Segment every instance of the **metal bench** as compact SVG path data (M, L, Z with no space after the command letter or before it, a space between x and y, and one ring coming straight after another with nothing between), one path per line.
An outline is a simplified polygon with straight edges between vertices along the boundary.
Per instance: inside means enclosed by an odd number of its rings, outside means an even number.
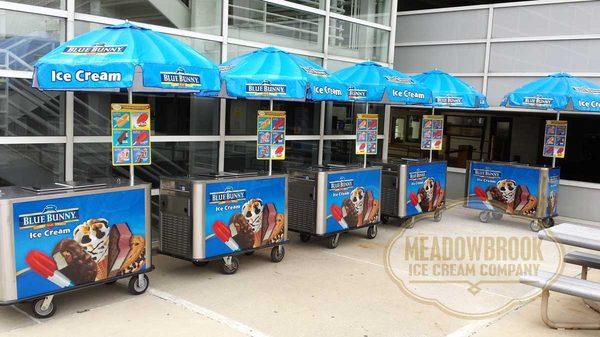
M571 264L582 266L581 279L587 280L588 268L596 269L600 269L600 255L590 254L591 253L579 252L577 251L566 254L564 258L564 262Z
M537 275L526 275L521 277L520 282L528 285L542 289L541 317L545 324L550 327L556 329L584 329L595 330L600 329L600 321L596 323L557 322L550 320L548 313L548 303L550 291L553 291L594 301L600 301L600 283L590 281L573 277L558 275L549 272L539 271Z

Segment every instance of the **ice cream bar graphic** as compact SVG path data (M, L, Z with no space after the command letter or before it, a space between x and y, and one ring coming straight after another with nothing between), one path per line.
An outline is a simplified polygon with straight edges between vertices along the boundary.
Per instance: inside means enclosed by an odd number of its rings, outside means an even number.
M278 134L275 138L274 141L274 143L278 143L282 140L283 136L282 134Z
M343 217L343 213L341 207L335 204L334 203L331 207L331 216L341 225L343 229L347 229L348 225Z
M409 196L410 201L408 202L413 205L413 207L419 212L417 213L422 213L422 210L419 204L418 195L413 192L411 192Z
M123 144L127 139L128 138L127 136L127 132L125 131L118 137L117 141L119 145Z
M62 288L68 287L73 285L69 279L58 270L60 268L55 260L39 250L32 250L26 255L25 260L26 262L33 271ZM60 253L57 253L58 262L64 267L68 265Z
M479 197L484 205L490 210L494 210L494 208L490 203L488 200L488 197L486 193L481 187L477 186L474 190L475 194Z
M269 125L270 124L270 120L268 119L266 119L261 123L260 128L261 129L266 129Z
M275 151L275 156L279 157L280 156L282 155L284 148L283 146L279 146Z
M146 132L141 132L136 138L134 142L134 145L138 145L143 143L148 137L148 133Z
M361 120L359 123L359 128L361 128L361 129L366 127L367 125L367 121L365 120Z
M362 151L366 150L365 149L366 144L364 143L363 143L359 146L359 150Z
M434 148L438 148L441 144L441 140L437 140L436 142L435 140L434 147Z
M376 127L377 125L377 120L371 120L369 123L369 128L371 128L371 129Z
M124 126L129 120L129 115L127 114L125 114L123 115L117 119L116 123L119 128Z
M147 113L143 113L139 115L136 120L136 124L139 126L145 126L148 119L148 115Z
M276 123L274 124L273 129L278 129L282 128L284 124L284 120L282 119L278 119Z
M240 249L238 245L235 240L231 238L231 232L228 226L223 223L223 222L218 220L214 222L212 228L214 232L216 237L228 246L232 251L236 251Z

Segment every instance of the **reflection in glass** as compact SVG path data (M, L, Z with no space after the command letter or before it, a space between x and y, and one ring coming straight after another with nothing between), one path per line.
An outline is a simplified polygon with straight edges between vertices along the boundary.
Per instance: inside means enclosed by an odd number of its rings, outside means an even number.
M0 180L0 186L7 186L14 185L21 186L41 184L62 180L64 180L64 144L24 144L22 145L0 145Z
M350 164L362 164L364 160L364 155L359 156L355 154L355 140L324 140L323 157L323 164L339 164L343 165ZM382 150L383 142L380 138L378 141L378 150L376 155L370 155L367 157L368 161L372 161L381 160L382 156Z
M202 98L187 94L133 94L133 103L148 103L151 107L151 124L154 135L217 135L219 130L219 108L220 100L215 98ZM75 92L74 118L75 130L75 136L110 136L110 103L127 103L127 95L123 93L83 92Z
M43 92L31 87L32 83L31 80L12 78L0 78L0 136L61 136L65 134L64 124L65 112L65 96L64 92L50 91Z
M369 21L380 24L389 25L390 15L391 0L331 0L331 12L338 13L344 15L350 16L354 18Z
M268 171L268 161L256 159L256 141L249 141L247 142L226 142L225 147L225 171L235 172L254 171ZM286 141L286 159L283 161L273 161L273 172L284 173L288 167L292 167L317 165L318 161L318 141Z
M356 131L356 127L355 123L357 114L366 113L366 103L356 103L328 102L326 105L325 128L325 135L354 135ZM384 129L383 128L385 105L381 104L376 104L370 103L368 114L379 114L379 123L378 134L383 134Z
M221 19L222 5L221 0L195 0L181 1L177 0L165 1L137 0L124 1L104 0L76 0L76 12L121 19L127 19L132 21L192 31L218 35L221 33Z
M0 10L0 21L2 24L2 29L0 29L0 69L7 69L25 71L32 71L35 63L39 58L57 47L64 40L65 34L65 20L60 18L46 16L13 11Z
M229 5L229 36L241 39L308 50L323 51L323 35L324 20L322 15L302 11L257 0L230 0Z
M182 176L193 175L205 172L215 172L218 167L218 142L170 142L166 143L152 142L152 166L138 166L135 170L136 177L144 181L153 183L153 187L159 187L160 176ZM76 143L74 147L74 175L75 179L118 177L129 178L128 167L113 167L111 160L111 143Z
M363 59L383 62L387 62L388 57L389 35L388 31L361 25L342 20L332 18L330 22L329 37L329 54L358 59Z
M312 102L282 101L274 101L274 110L285 111L287 123L286 134L291 135L314 135L319 133L319 129L320 103ZM269 101L265 100L227 100L227 108L226 135L256 135L256 118L258 110L269 110Z

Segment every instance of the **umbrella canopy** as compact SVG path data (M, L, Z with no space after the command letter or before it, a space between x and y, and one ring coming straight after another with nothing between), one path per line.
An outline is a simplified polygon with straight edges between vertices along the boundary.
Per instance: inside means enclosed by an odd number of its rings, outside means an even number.
M460 79L437 69L426 72L422 74L413 76L413 78L431 90L433 97L432 106L476 108L488 108L487 98L470 85Z
M555 73L543 78L529 83L506 95L501 104L502 106L515 107L545 109L551 109L559 111L567 110L574 111L600 112L600 86L586 80L575 77L567 73Z
M218 93L220 89L220 81L218 67L189 46L167 35L127 23L110 26L81 35L61 45L38 60L34 69L33 86L43 90L92 90L115 91L123 89L147 92L157 91L164 92L189 92L202 91Z
M221 75L224 82L226 96L231 97L270 99L329 101L348 101L347 87L331 73L315 63L306 59L272 47L267 47L232 59L220 65Z
M386 67L371 61L367 61L341 70L333 74L339 79L348 86L348 95L350 100L358 101L409 104L431 104L431 91L421 84L414 81L411 77L393 69Z

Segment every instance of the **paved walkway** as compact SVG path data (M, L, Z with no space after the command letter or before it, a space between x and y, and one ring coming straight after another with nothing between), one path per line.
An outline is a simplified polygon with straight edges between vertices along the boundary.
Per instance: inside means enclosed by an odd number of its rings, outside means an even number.
M128 295L125 281L59 296L56 300L59 307L56 316L45 321L32 318L28 304L0 308L0 336L69 336L83 334L93 336L131 336L138 333L147 336L339 336L347 337L404 336L563 336L567 333L546 328L539 316L539 299L501 316L485 320L466 320L450 316L433 306L419 303L403 294L386 272L383 264L385 247L398 231L397 225L381 225L377 239L367 240L362 231L344 235L337 250L328 250L322 242L300 243L297 234L291 233L286 258L279 264L270 263L267 251L241 257L240 269L236 275L228 276L219 273L215 262L199 269L188 262L157 255L154 260L157 269L150 274L151 288L146 294L137 297ZM417 223L414 230L435 228L442 234L455 234L463 228L468 233L468 222L477 217L475 211L458 208L447 212L440 223L423 220ZM600 318L575 298L557 295L552 298L552 315L567 320L591 320ZM526 221L506 220L510 222L489 226L505 226L506 231L529 231ZM597 331L568 332L569 336L599 336ZM600 273L592 272L590 278L600 280ZM571 267L566 273L576 275L579 271Z

